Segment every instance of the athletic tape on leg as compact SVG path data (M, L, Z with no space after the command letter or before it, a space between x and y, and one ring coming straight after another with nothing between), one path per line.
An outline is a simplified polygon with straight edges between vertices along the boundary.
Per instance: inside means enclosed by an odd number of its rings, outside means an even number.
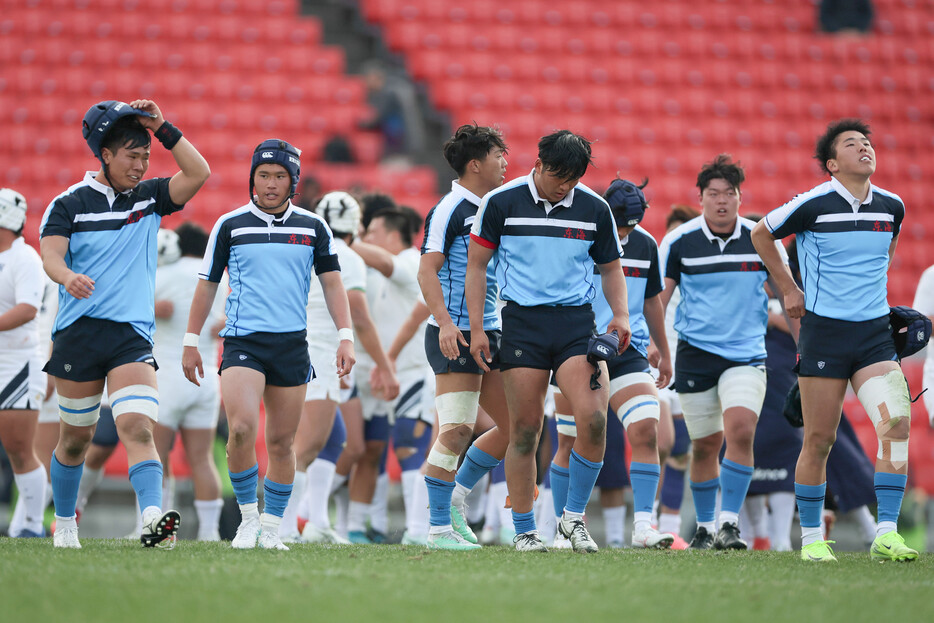
M739 366L728 369L721 374L717 388L719 398L723 411L733 408L741 407L752 411L758 416L761 412L765 397L767 384L765 371L757 367L749 366Z
M58 395L59 413L61 420L70 425L84 427L93 425L99 420L101 405L102 393L101 393L83 398L68 398Z
M689 436L692 440L701 439L710 435L723 431L723 420L717 388L714 387L702 392L678 394L683 410L683 417L688 430Z
M626 430L633 423L648 419L653 419L658 421L660 417L660 409L657 397L653 395L641 395L631 398L622 405L617 414Z
M446 471L455 471L457 467L459 456L442 451L436 448L440 446L446 450L448 449L437 441L430 451L427 460L428 464L435 466Z
M897 468L904 466L908 459L908 437L893 436L893 430L903 418L910 419L911 412L908 388L904 375L898 370L893 370L883 375L873 377L864 382L856 395L874 424L879 442L877 458L889 461Z
M158 421L158 414L159 406L157 389L144 384L138 384L124 387L110 394L110 402L115 421L121 415L128 413L137 413L145 415L154 421Z
M557 432L562 435L573 437L577 436L575 416L555 413Z
M442 427L447 424L468 425L472 428L477 419L480 391L461 391L442 394L436 397L435 403L438 414L439 423Z
M651 375L645 372L637 372L619 376L610 380L610 396L614 396L618 392L633 385L640 384L647 384L654 387L655 381Z

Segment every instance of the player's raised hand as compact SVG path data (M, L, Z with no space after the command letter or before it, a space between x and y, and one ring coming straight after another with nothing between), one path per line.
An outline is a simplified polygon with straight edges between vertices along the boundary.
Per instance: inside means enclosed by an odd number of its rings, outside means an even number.
M130 102L130 107L149 113L148 116L139 117L140 123L149 130L154 132L163 124L165 120L158 106L151 100L140 99Z

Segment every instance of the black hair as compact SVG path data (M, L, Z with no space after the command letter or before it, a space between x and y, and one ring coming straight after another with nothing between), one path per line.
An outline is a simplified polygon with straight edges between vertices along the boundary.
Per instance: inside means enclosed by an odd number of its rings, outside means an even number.
M450 138L445 142L442 148L443 154L448 163L452 167L459 177L464 175L466 167L471 160L484 160L493 149L498 148L506 152L507 148L500 131L496 128L481 126L474 123L460 126Z
M538 145L538 156L543 165L543 169L551 173L556 177L562 180L580 179L585 174L588 166L592 164L591 153L591 141L568 130L561 130L541 138Z
M695 218L700 215L700 212L696 209L690 206L682 204L673 204L670 209L669 213L666 218L666 230L670 229L673 224L678 223L685 223Z
M729 183L731 187L738 190L745 179L745 175L742 166L737 161L735 164L729 154L719 154L712 162L704 164L697 177L697 186L702 193L713 179L722 179Z
M187 256L202 257L206 249L209 237L208 232L199 225L190 221L186 221L180 225L174 230L178 237L178 244L182 256Z
M827 161L836 158L836 151L835 142L837 137L844 132L853 131L859 132L868 138L871 132L868 124L857 118L845 118L830 123L827 127L825 133L818 137L815 153L814 157L818 160L823 171L829 174L831 173L827 167Z
M140 147L149 147L151 143L151 137L149 132L140 122L137 115L127 115L116 120L106 134L101 143L101 149L107 148L114 156L120 148L133 149Z
M421 232L424 221L422 215L413 208L405 205L402 205L397 208L401 212L408 218L410 229L413 239Z
M387 194L374 192L363 195L359 200L362 212L361 221L364 229L368 228L369 224L376 215L387 210L392 210L396 208L396 204L392 197Z
M384 210L374 215L373 219L378 218L382 219L384 225L388 231L395 231L399 233L403 243L407 247L412 246L414 240L414 236L420 226L421 218L414 210L410 208L403 207ZM411 214L413 212L418 220L417 226Z

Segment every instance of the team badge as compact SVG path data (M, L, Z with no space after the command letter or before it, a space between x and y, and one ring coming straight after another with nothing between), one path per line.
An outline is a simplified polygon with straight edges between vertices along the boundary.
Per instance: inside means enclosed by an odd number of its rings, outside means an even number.
M817 364L818 368L822 370L825 366L825 362L823 361L818 361Z
M462 357L461 356L458 360L458 363L463 366L466 362L466 358Z
M70 372L72 368L71 364L67 364L67 363L63 365L65 372Z
M242 354L240 356L239 354L239 359L242 361L247 359L247 356Z
M522 353L522 351L521 349L517 349L516 351L515 349L515 356L517 357L521 357Z

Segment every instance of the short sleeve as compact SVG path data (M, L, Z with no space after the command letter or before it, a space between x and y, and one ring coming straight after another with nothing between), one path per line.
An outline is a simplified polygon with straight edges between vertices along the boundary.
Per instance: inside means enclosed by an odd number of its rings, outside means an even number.
M52 201L45 213L40 228L40 238L50 235L62 236L70 239L73 230L75 211L69 207L77 204L76 200L72 198L61 198Z
M334 245L332 232L324 221L321 220L317 222L315 239L314 243L315 247L314 251L315 255L314 261L315 273L319 275L326 272L336 271L340 271L340 265L336 250Z
M820 201L814 198L810 201L803 197L796 197L784 205L768 213L764 219L766 226L774 238L779 239L808 230L814 225L815 220L814 211L811 207L814 201Z
M392 257L393 265L393 271L388 279L400 285L405 286L417 281L417 275L419 264L418 254L409 251L405 251Z
M671 279L680 284L681 270L681 238L672 232L663 238L659 251L659 259L660 271L663 277Z
M471 229L471 239L483 246L490 249L495 249L499 246L505 222L505 210L501 203L501 194L485 195Z
M454 241L460 233L457 223L457 216L458 210L440 204L431 211L426 219L423 243L421 249L422 254L437 252L447 255Z
M172 202L169 190L169 183L171 178L156 178L153 197L156 201L154 211L161 216L166 216L182 210L184 208L184 204L179 205Z
M597 212L595 239L590 249L589 254L596 264L606 264L618 260L623 254L616 227L615 221L608 206L604 203L600 205L601 209Z
M654 297L663 291L664 287L660 269L658 248L654 243L650 243L650 265L648 273L645 295L646 299Z
M221 219L215 225L210 235L200 271L199 278L219 284L227 266L230 250L230 230L225 219Z
M15 290L14 294L15 304L28 304L38 310L42 309L42 304L45 284L44 273L40 259L30 248L26 249L30 253L23 253L20 259L13 268L13 277L15 285Z
M900 201L896 201L896 206L893 211L894 220L893 227L893 237L898 236L900 232L900 227L905 215L906 210L903 202Z

